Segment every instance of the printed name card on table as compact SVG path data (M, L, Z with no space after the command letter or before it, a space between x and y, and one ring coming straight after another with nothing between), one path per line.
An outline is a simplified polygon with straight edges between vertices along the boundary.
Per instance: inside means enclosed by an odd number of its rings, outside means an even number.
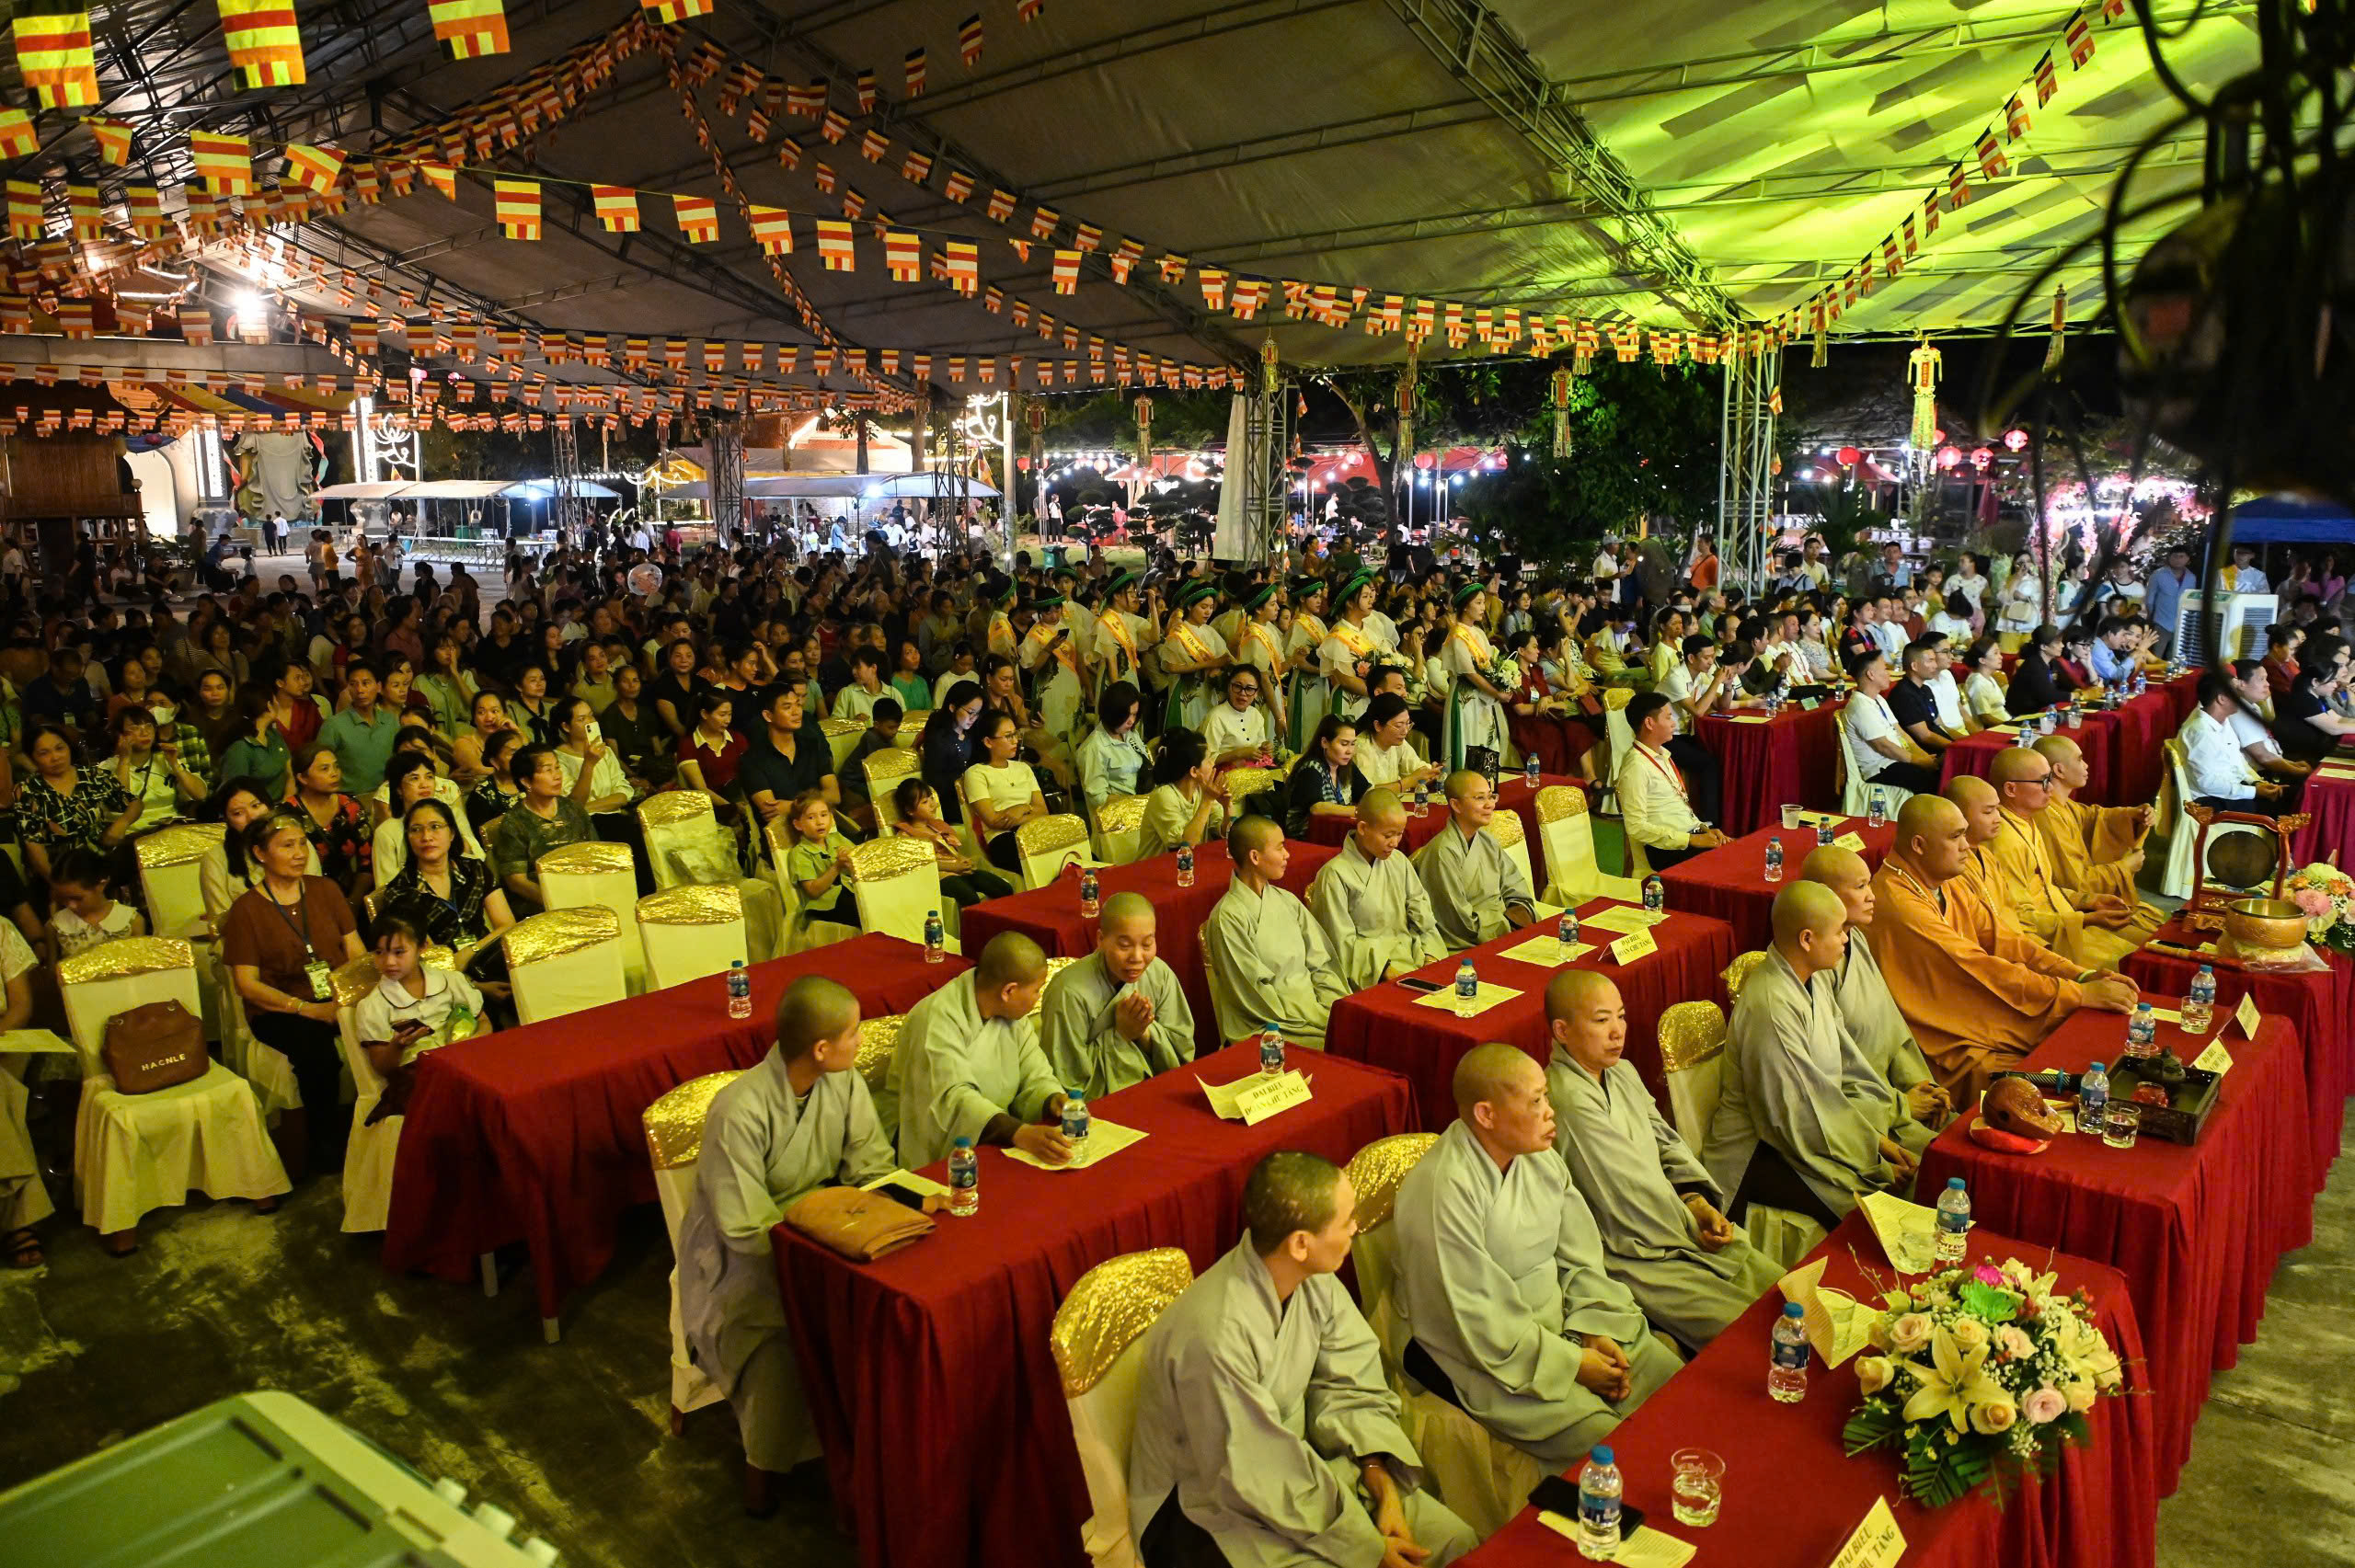
M2233 1022L2240 1027L2246 1037L2252 1040L2256 1038L2261 1021L2261 1015L2252 995L2245 992L2233 1016Z
M1877 1499L1855 1531L1832 1561L1831 1568L1890 1568L1901 1559L1907 1543L1885 1496Z
M2190 1064L2194 1068L2221 1074L2228 1071L2233 1063L2230 1054L2221 1040L2211 1042Z
M1657 940L1649 930L1641 930L1628 934L1613 943L1609 949L1614 964L1623 967L1656 953L1658 949Z
M1212 1085L1198 1077L1215 1114L1223 1119L1240 1120L1252 1127L1312 1098L1310 1081L1295 1069L1277 1075L1253 1074L1223 1085Z
M1860 853L1866 851L1866 842L1860 834L1853 830L1840 834L1832 841L1835 847Z
M1800 699L1798 705L1801 712L1812 712L1819 706L1820 699L1813 697Z

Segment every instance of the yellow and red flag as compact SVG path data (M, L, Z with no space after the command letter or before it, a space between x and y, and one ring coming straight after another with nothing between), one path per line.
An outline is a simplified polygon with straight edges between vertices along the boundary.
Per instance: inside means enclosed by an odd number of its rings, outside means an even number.
M674 24L684 20L710 14L713 9L713 0L641 0L642 8L661 23Z
M247 138L191 131L189 139L197 174L213 195L243 195L254 189L251 146Z
M68 184L66 188L69 217L75 239L87 243L102 237L104 220L99 190L96 185Z
M887 269L893 281L916 282L922 280L922 243L917 234L906 231L890 230L883 235Z
M946 274L951 286L961 294L970 299L978 292L978 246L974 243L951 240L944 246L944 263Z
M323 193L331 192L339 180L347 155L341 149L312 144L290 143L285 146L286 175L304 187Z
M1075 293L1082 253L1074 248L1057 248L1053 254L1051 275L1053 290L1057 294L1069 295Z
M848 221L818 219L816 224L821 259L826 270L856 270L856 256L853 226Z
M38 180L11 178L6 181L6 198L9 235L15 239L38 241L43 237L45 226L42 190Z
M232 63L244 72L247 88L304 85L307 79L299 29L291 0L217 0L228 56Z
M970 69L977 64L982 52L984 40L982 18L980 13L975 13L959 25L959 49L964 64Z
M536 241L542 238L542 192L540 183L534 179L498 177L494 179L495 215L506 238L515 240Z
M794 248L788 210L756 204L747 204L751 234L764 253L772 255L790 254Z
M12 21L21 76L43 109L93 105L100 101L87 12L41 16L17 16Z
M38 135L29 112L20 109L0 108L0 156L17 157L30 155L38 149Z
M429 12L436 38L448 44L454 58L462 59L509 52L510 39L503 0L429 0Z
M121 166L127 165L135 129L131 122L104 117L86 117L83 122L98 141L103 162L110 166Z
M673 197L674 217L684 239L693 244L715 244L719 237L719 221L716 203L712 199L677 194Z
M452 166L432 162L419 162L414 166L445 200L455 200L455 169ZM401 188L404 182L396 166L394 176L396 194L407 194Z
M638 232L642 225L638 193L635 189L597 184L592 189L595 214L606 231L619 233Z
M134 184L125 186L125 196L131 221L136 233L145 238L160 238L170 232L171 224L162 207L159 190L154 185Z

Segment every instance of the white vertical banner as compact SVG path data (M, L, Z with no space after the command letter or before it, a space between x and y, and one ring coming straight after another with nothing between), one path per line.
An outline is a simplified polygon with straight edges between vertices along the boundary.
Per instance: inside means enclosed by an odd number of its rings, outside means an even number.
M1246 459L1249 399L1240 392L1231 397L1226 442L1226 461L1221 486L1212 553L1216 559L1249 560L1252 549L1251 530L1245 509L1250 467Z

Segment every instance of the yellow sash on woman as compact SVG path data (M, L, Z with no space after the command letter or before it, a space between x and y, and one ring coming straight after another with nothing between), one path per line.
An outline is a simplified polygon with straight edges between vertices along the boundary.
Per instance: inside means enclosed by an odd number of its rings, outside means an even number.
M1189 665L1197 667L1208 663L1216 657L1190 623L1181 619L1171 627L1169 640L1180 643L1181 656ZM1202 672L1197 668L1180 670L1171 670L1172 674L1198 676Z
M1139 659L1132 635L1128 625L1125 613L1113 609L1099 616L1099 630L1125 654L1125 668L1116 663L1113 670L1116 678L1134 679L1139 672Z
M1067 635L1054 648L1054 656L1057 661L1076 679L1080 674L1077 655L1071 637ZM1058 631L1069 628L1050 625L1045 623L1036 623L1028 635L1029 639L1042 646Z
M1480 672L1483 679L1488 679L1488 671L1494 661L1493 649L1485 635L1471 625L1459 622L1451 635L1453 639L1462 641L1473 656L1474 669Z
M1344 620L1336 621L1328 635L1342 642L1354 657L1361 659L1371 658L1378 650L1378 646L1373 637L1360 626Z
M1304 647L1312 657L1309 673L1315 675L1314 656L1328 634L1322 622L1303 611L1296 614L1292 636L1296 640L1302 641Z
M992 613L986 636L988 651L1011 656L1017 651L1017 640L1014 635L1009 616L1001 611Z

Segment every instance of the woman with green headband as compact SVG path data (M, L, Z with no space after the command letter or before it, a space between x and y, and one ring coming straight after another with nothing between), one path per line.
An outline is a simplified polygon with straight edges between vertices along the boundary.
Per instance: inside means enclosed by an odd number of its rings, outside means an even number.
M1481 772L1491 760L1501 763L1509 730L1503 691L1491 678L1499 661L1483 628L1487 590L1476 581L1465 585L1454 594L1455 623L1440 657L1451 679L1443 738L1446 763L1451 771L1468 767Z
M1181 591L1160 647L1162 670L1169 678L1164 728L1199 728L1211 706L1211 683L1232 661L1232 651L1210 622L1216 606L1217 589L1208 579L1198 579Z
M1289 672L1285 733L1287 749L1297 752L1331 704L1331 686L1321 671L1320 650L1328 635L1324 617L1327 607L1326 585L1313 575L1293 578L1290 589L1295 612L1286 646L1286 668Z
M1319 651L1319 663L1333 691L1329 710L1353 721L1361 713L1369 696L1373 660L1384 650L1379 639L1367 624L1375 599L1373 574L1361 570L1346 579L1336 597L1337 615Z
M1274 736L1281 738L1288 735L1287 705L1281 680L1286 665L1284 636L1277 623L1283 604L1280 589L1272 581L1258 588L1243 601L1243 617L1235 647L1236 662L1257 669L1260 677L1260 704L1269 710Z
M1021 668L1037 685L1040 724L1049 734L1069 746L1078 726L1078 717L1085 700L1080 675L1080 656L1073 639L1069 611L1061 596L1050 595L1034 601L1036 619L1021 642Z

